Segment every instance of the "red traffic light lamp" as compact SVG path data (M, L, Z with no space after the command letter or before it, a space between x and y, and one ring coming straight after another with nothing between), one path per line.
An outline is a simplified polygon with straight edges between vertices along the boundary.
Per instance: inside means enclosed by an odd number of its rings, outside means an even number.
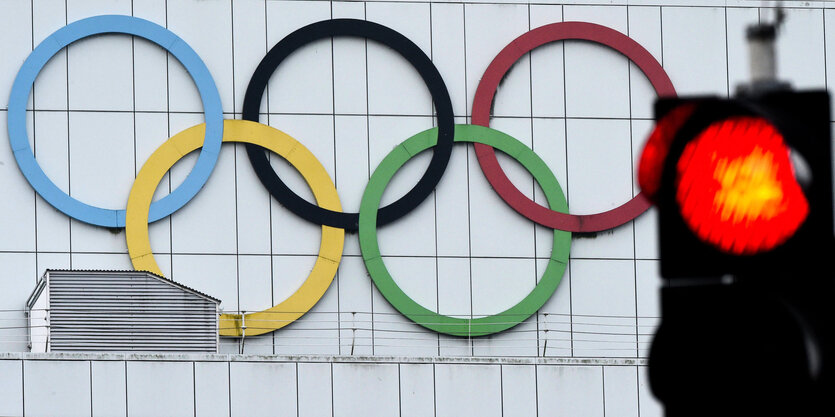
M754 254L774 249L782 244L797 231L808 215L809 205L794 175L789 149L780 133L766 119L748 116L734 116L711 124L686 145L676 164L676 201L680 208L683 221L699 239L712 245L722 252L737 255Z

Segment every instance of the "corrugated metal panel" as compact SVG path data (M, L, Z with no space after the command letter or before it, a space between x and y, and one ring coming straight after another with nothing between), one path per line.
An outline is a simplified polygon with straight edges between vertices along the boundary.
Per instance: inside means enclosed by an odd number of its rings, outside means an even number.
M94 269L80 270L51 269L46 272L53 274L60 273L68 273L71 275L86 273L90 275L108 275L114 278L120 278L128 276L130 274L140 274L154 277L167 283L173 287L180 288L216 302L220 304L220 300L210 296L197 290L179 283L169 280L165 278L149 272L114 270L98 270Z
M47 284L49 288L49 350L54 351L159 351L216 352L218 339L218 300L189 288L150 273L134 271L47 271Z

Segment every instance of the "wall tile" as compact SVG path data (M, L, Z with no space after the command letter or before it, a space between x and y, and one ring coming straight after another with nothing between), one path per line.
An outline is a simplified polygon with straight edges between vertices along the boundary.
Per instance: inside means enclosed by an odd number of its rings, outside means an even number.
M330 113L333 109L332 41L328 38L318 40L304 46L283 62L273 75L268 88L269 112L299 112ZM314 1L300 1L283 3L271 2L266 3L267 13L266 20L268 45L270 49L287 35L308 24L331 18L331 9L329 3Z
M149 41L135 37L132 45L133 51L133 70L134 74L133 81L134 85L133 92L135 100L135 110L166 112L169 108L170 96L168 90L169 82L169 61L177 61L174 57L169 55L163 48ZM168 20L165 0L147 0L149 1L131 2L133 16L148 20L167 28Z
M35 112L34 117L34 129L30 130L34 153L41 168L50 180L60 189L65 192L69 192L69 147L67 114L59 112ZM70 246L70 222L68 217L54 208L40 197L36 197L36 213L37 249L41 251L68 251Z
M538 312L539 342L538 348L541 356L571 357L573 352L572 331L572 300L571 293L572 289L570 263L568 264L559 285L554 293ZM542 273L546 264L546 260L539 259L537 263L538 274Z
M660 7L647 7L629 6L627 12L628 24L628 35L645 49L663 66L663 62L661 27L661 14ZM637 65L630 63L630 101L632 118L653 118L653 104L657 96L650 82Z
M787 80L795 87L801 89L826 88L826 74L824 28L823 9L787 9L785 23L776 42L777 66L778 77Z
M630 141L631 137L629 122L622 120L567 119L567 153L568 175L567 193L570 212L576 214L591 214L608 211L622 205L632 198L632 181L633 173ZM584 239L574 239L572 250L572 257L621 258L633 256L633 236L631 222L622 226L601 232Z
M121 361L91 361L90 366L92 401L92 406L91 408L93 416L115 416L128 415L127 402L127 392L126 363Z
M565 91L566 81L565 77L564 42L556 42L543 45L531 51L530 57L532 113L534 117L565 117ZM530 5L530 23L531 29L546 25L563 21L562 7L558 5Z
M90 416L92 407L91 384L91 373L90 362L84 361L25 361L23 365L24 373L23 377L24 387L24 414L31 415Z
M36 256L31 253L0 253L0 264L3 268L0 272L0 286L3 290L0 294L0 352L15 352L28 351L29 331L28 326L29 324L25 314L27 300L34 290L36 282L39 277L36 270Z
M234 104L233 112L242 112L245 93L251 77L260 62L264 57L268 49L272 44L267 43L267 33L268 29L266 19L268 3L256 0L231 1L232 9L232 48ZM263 97L260 108L261 113L267 112L267 101ZM227 107L223 108L228 111Z
M602 367L562 366L542 366L537 369L538 415L563 416L604 416Z
M373 41L369 42L365 38L338 37L333 39L333 94L334 111L339 114L350 114L365 115L368 111L368 74L367 70L368 58L366 52L370 43L372 48L379 48ZM366 19L366 4L358 2L332 2L332 13L334 18Z
M391 48L383 47L373 42L367 42L368 109L371 114L393 114L416 115L430 114L432 108L431 97L420 76L407 61ZM432 39L430 23L430 6L425 3L410 3L402 4L371 2L366 5L366 19L384 25L402 34L419 47L428 58L432 51Z
M319 417L328 417L333 415L332 390L331 364L325 363L298 363L298 415L302 416Z
M68 96L67 70L68 66L66 48L54 55L41 71L36 80L33 89L33 106L38 109L61 110L67 110ZM43 0L36 2L32 2L32 35L35 47L54 32L67 24L66 1L56 0Z
M467 103L471 104L482 75L497 54L509 43L529 30L530 19L528 7L524 5L502 4L466 4L464 8L464 21L466 45L466 57ZM529 56L520 59L503 81L501 93L496 95L493 113L498 116L531 116L530 63Z
M469 113L471 104L466 92L467 87L466 72L461 70L466 66L464 23L464 4L430 3L432 34L432 45L431 56L433 63L438 69L446 85L452 100L453 110L456 116L464 116Z
M221 416L227 416L230 414L228 398L230 393L229 378L229 364L221 362L194 362L194 393L195 409L194 413L196 417Z
M0 97L5 98L0 103L0 109L8 109L7 97L9 96L13 82L21 66L33 48L32 41L32 26L33 22L31 18L21 18L32 16L32 3L28 1L5 1L3 14L0 18L0 39L15 39L15 42L4 43L4 61L0 66Z
M234 102L232 76L232 33L228 30L206 30L207 27L227 28L231 26L231 2L214 2L206 3L199 0L187 0L166 3L168 28L186 42L201 58L209 70L215 82L225 112L232 112ZM203 108L198 91L184 67L175 58L168 59L169 97L171 110L201 112Z
M286 327L274 333L276 354L312 354L331 355L339 353L340 325L338 311L340 311L339 298L340 292L336 277L325 293L313 307L303 316ZM315 261L314 257L286 256L274 256L273 261L273 304L278 304L288 297L306 280L310 270Z
M637 367L615 366L603 366L603 373L604 406L607 415L614 415L626 417L630 416L639 417L638 398L638 384Z
M295 415L297 411L297 365L292 363L231 362L229 375L230 389L231 416L254 416Z
M338 287L340 350L340 354L347 355L371 355L373 351L373 321L372 290L373 284L365 272L365 267L361 257L353 256L344 256L337 274L337 281L333 284Z
M397 415L399 411L398 388L398 366L394 364L385 364L375 365L356 363L333 363L333 405L334 417L347 416L386 416Z
M438 347L438 335L434 332L428 332L422 327L400 313L386 300L375 285L372 291L372 296L374 316L374 354L384 356L429 357L437 355ZM391 262L392 258L385 261L389 264L398 264L399 275L404 275L403 273L408 266L415 266L417 274L424 275L418 278L425 281L430 281L434 276L430 274L421 274L419 270L427 270L433 260L421 259L400 258L395 262ZM431 310L436 309L433 302L436 295L433 288L425 287L418 292L412 291L408 294L422 305ZM407 288L416 289L416 283L405 284Z
M160 415L164 414L179 415L194 415L194 364L189 362L127 362L127 402L129 415Z
M725 19L725 11L720 8L664 7L662 11L663 56L665 69L673 82L679 95L691 94L717 94L725 97L728 93L727 82L727 61ZM696 32L700 36L692 36Z
M14 159L10 146L0 146L0 170L0 187L6 195L16 197L0 199L0 230L4 230L0 237L0 250L22 250L31 251L35 250L35 193L20 171ZM6 112L0 112L0 135L6 138L7 121Z
M132 40L130 36L111 34L109 35L86 38L78 41L68 47L69 109L86 110L99 110L103 109L127 111L132 110L134 101L133 90L134 85Z
M567 117L612 117L621 118L630 116L629 105L629 62L623 55L606 47L585 42L569 41L565 46L565 107ZM604 8L585 6L565 6L564 11L564 21L584 21L603 25L622 33L627 33L627 15L625 7L612 7Z
M436 364L435 369L436 405L436 414L443 416L500 416L502 412L501 366L495 365L470 365Z
M400 409L400 415L406 417L416 417L421 416L434 415L435 411L434 370L432 364L399 364Z
M23 401L23 376L22 361L8 360L2 360L0 364L0 390L0 413L8 415L23 415L24 404Z
M636 356L635 313L635 279L634 262L630 260L571 260L572 282L572 303L574 342L574 356L579 357L632 357Z
M503 365L501 368L502 390L502 415L507 417L518 416L529 416L537 414L536 370L534 366L524 365Z

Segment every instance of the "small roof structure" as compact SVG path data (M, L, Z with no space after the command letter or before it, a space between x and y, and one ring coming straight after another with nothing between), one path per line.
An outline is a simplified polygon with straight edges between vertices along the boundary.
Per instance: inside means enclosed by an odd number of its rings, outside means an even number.
M108 270L66 270L52 269L46 271L27 302L29 321L30 347L33 352L64 351L138 351L217 352L219 308L220 300L194 289L149 272Z

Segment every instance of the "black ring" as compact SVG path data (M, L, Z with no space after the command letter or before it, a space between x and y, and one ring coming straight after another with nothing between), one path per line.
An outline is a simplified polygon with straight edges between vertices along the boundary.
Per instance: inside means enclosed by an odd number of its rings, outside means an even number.
M243 107L243 119L258 122L261 102L268 80L281 62L299 48L318 39L339 36L362 37L376 41L395 50L415 68L429 89L436 110L438 121L438 139L428 168L415 187L394 203L379 209L378 224L383 225L398 219L419 205L434 189L440 180L450 159L454 138L454 117L450 96L442 77L430 59L417 45L401 34L387 27L368 21L352 19L332 19L311 24L294 31L273 46L257 67L247 87ZM349 231L357 230L359 214L330 211L308 202L289 189L278 176L269 163L264 148L247 143L246 148L249 159L259 179L277 201L299 216L313 223L343 228Z

